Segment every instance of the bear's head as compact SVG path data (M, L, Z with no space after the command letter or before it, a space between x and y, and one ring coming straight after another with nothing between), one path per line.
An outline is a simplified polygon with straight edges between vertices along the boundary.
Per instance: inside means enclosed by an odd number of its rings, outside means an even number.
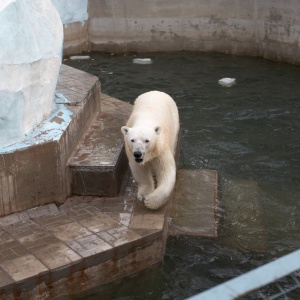
M155 155L157 143L157 139L161 132L161 127L157 126L156 127L142 126L136 126L132 127L122 126L121 130L125 138L126 144L132 153L136 162L139 163L144 163L152 159Z

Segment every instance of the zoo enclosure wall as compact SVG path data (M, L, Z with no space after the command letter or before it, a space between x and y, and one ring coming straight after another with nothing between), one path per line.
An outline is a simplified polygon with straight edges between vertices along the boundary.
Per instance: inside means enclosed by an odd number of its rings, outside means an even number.
M209 0L88 0L87 5L87 17L86 21L80 21L64 24L65 37L64 54L69 55L91 51L124 52L134 51L141 52L168 51L213 51L237 55L243 55L258 56L270 59L283 61L294 64L300 64L299 38L300 28L300 6L297 0Z

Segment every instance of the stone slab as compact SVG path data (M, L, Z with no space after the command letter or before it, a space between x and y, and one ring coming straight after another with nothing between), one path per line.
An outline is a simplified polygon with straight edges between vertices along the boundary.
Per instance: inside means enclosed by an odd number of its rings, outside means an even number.
M106 251L113 248L112 247L111 245L110 245L98 236L94 234L86 236L84 236L75 240L70 241L67 243L69 247L73 249L75 251L80 254L81 257L89 257Z
M218 171L201 169L191 170L182 169L177 171L177 180L175 190L174 202L171 215L169 231L169 235L192 235L213 237L217 237L217 224L218 220L217 216L218 198Z
M0 288L7 286L14 283L14 281L5 271L0 268Z
M61 242L57 242L53 241L52 244L50 239L48 242L39 247L35 247L35 248L31 250L34 254L49 270L53 270L59 268L65 267L81 260L81 257L65 244Z
M48 268L44 265L36 258L33 255L29 254L24 256L18 257L12 260L10 260L0 263L0 267L14 280L19 281L30 278L48 271Z
M14 240L0 245L0 263L15 259L21 256L23 256L29 254L28 250L17 242L17 241Z
M147 213L143 214L137 214L133 216L130 226L131 229L151 229L162 230L164 225L164 215L162 214L160 215L156 214Z
M120 226L117 228L111 229L104 232L102 232L98 233L99 238L100 237L108 243L114 246L114 247L128 243L137 240L141 238L141 236L135 232L131 230L126 226Z

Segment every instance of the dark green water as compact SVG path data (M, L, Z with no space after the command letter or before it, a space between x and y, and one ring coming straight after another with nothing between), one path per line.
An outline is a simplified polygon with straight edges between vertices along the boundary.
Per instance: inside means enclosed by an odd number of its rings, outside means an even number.
M117 284L94 290L88 295L75 296L71 299L116 299L120 300L139 299L183 299L241 274L275 258L290 252L300 247L300 218L299 214L300 180L300 67L256 58L238 57L212 53L183 53L131 55L114 55L93 53L89 61L73 61L66 59L64 63L99 76L103 92L120 99L132 103L139 94L151 90L161 90L171 95L178 105L181 125L181 168L206 168L219 170L220 179L220 215L219 236L216 240L196 237L169 238L166 254L163 263L133 278ZM238 82L230 88L221 87L217 81L224 77L234 77ZM154 62L150 65L139 65L131 63L134 57L150 57ZM235 204L240 200L240 191L237 187L241 181L246 185L243 198L248 203Z

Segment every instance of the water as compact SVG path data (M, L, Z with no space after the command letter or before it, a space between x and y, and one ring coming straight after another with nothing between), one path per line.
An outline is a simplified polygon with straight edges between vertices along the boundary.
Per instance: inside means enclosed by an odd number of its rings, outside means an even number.
M280 62L274 62L258 58L239 57L213 53L181 53L112 55L93 53L89 61L74 61L66 60L65 63L99 76L103 92L120 99L132 103L139 94L151 90L161 90L171 95L179 107L181 127L181 168L205 168L218 170L220 178L220 215L219 236L216 240L197 237L169 238L164 262L138 276L115 285L108 285L100 290L96 289L88 296L79 295L71 299L182 299L239 275L277 257L281 256L300 247L300 218L299 214L300 174L300 68ZM224 77L234 77L238 82L230 88L218 86L218 80ZM138 65L132 63L132 58L149 57L154 61L152 65Z

